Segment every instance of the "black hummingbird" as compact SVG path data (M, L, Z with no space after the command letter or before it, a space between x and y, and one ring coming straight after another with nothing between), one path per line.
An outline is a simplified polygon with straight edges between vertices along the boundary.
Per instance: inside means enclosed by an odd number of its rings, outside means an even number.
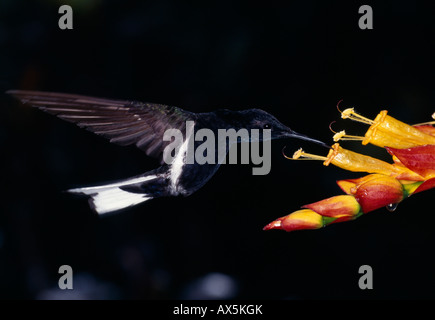
M219 159L215 163L191 164L186 163L186 148L179 148L171 163L166 163L163 158L164 149L170 142L163 139L165 131L172 128L185 132L187 121L193 121L195 133L200 129L207 128L216 133L218 129L270 129L270 139L295 138L306 140L329 147L322 142L295 132L278 121L275 117L260 109L251 109L240 111L233 111L224 109L206 113L194 113L175 107L158 104L121 100L115 100L70 94L34 91L12 90L6 92L19 99L23 103L33 106L109 139L120 146L135 145L149 156L156 158L160 161L161 166L151 171L133 177L103 185L71 189L67 192L89 195L89 204L97 213L102 214L115 211L139 204L147 200L159 197L180 195L187 196L201 188L213 175L218 169L223 159ZM229 141L234 144L240 141ZM262 136L256 140L264 140Z

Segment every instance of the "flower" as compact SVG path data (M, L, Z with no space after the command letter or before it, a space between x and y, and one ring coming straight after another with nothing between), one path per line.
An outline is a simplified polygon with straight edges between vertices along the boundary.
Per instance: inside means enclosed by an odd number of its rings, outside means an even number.
M408 196L408 190L414 190L423 182L413 182L416 184L413 189L403 186L397 179L381 174L372 174L358 179L342 180L337 182L347 195L342 195L336 196L303 206L302 209L280 218L268 224L263 230L278 229L288 231L292 231L304 229L317 229L333 223L342 222L356 219L364 214L382 207L393 205L398 203Z
M386 114L389 112L386 110L381 111L373 121L360 115L354 111L354 108L348 108L341 113L342 119L349 119L371 125L363 137L349 136L342 134L335 136L335 139L344 140L361 140L363 145L370 143L377 146L384 147L391 147L400 149L413 147L428 144L435 144L435 136L428 134L428 127L422 130L402 122Z
M414 127L423 132L430 135L435 136L435 127L434 127L431 125L423 124L425 125L414 125Z
M331 220L309 209L303 209L294 212L286 216L280 218L270 223L263 228L263 230L279 229L287 231L292 231L304 229L318 229L324 226Z
M351 195L339 195L313 203L308 205L304 205L302 208L310 209L323 216L328 217L336 218L347 217L353 217L357 215L361 212L361 207L357 200Z
M435 178L434 178L427 180L420 185L414 192L414 193L418 193L435 187Z
M370 173L364 177L337 181L338 186L347 194L336 196L303 206L302 209L280 218L268 224L263 230L278 229L289 231L308 229L317 229L334 223L353 220L367 213L383 207L390 207L394 208L396 204L416 193L435 187L435 128L431 125L435 122L429 122L410 126L387 115L387 111L381 111L373 121L358 114L351 108L342 112L342 117L369 124L371 125L364 137L350 136L343 131L335 134L334 140L360 140L364 144L371 143L385 148L392 157L394 163L390 163L342 148L338 143L334 144L326 157L306 153L300 148L291 158L284 155L287 159L321 160L325 166L332 164L349 171ZM431 116L435 119L435 113Z
M393 156L397 157L398 160L406 167L422 176L426 179L435 178L435 145L424 145L411 148L401 149L397 149L389 147L386 147L387 151Z
M331 163L334 165L346 170L356 172L379 173L395 177L399 179L408 179L418 181L424 180L423 177L402 165L390 164L384 161L368 156L357 153L343 148L336 142L331 148L327 156L325 157L306 153L301 149L295 152L292 158L286 157L294 160L298 159L311 160L322 160L324 165L327 166Z
M435 145L425 145L412 148L402 149L397 149L386 147L387 150L398 162L424 177L425 181L416 188L413 193L421 192L435 187Z
M348 194L353 195L361 207L362 212L366 213L391 204L395 204L400 202L408 195L402 184L396 179L392 177L380 174L371 174L358 179L345 180L337 181L337 183L342 189L342 190Z

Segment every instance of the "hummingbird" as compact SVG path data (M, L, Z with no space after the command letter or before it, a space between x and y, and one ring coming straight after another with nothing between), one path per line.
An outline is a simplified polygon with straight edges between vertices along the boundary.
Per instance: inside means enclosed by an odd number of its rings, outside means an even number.
M212 112L200 113L189 112L178 107L134 101L100 98L74 94L19 90L10 90L5 93L12 95L23 103L39 109L106 138L111 142L121 146L134 145L150 157L156 158L161 166L142 174L106 184L70 189L68 193L88 195L90 208L100 215L121 210L158 197L181 196L189 196L203 186L216 172L222 162L222 158L214 163L186 163L186 142L177 150L171 162L167 163L163 156L164 150L170 142L163 139L166 130L175 129L185 132L187 121L193 123L196 132L201 129L208 129L215 133L220 129L249 129L270 130L269 139L295 138L310 141L328 148L330 147L322 142L294 131L277 120L274 116L260 109L250 109L238 111L220 109ZM256 137L257 141L265 141L265 135ZM240 139L229 143L239 143ZM199 145L195 141L194 148ZM251 143L256 140L250 138Z

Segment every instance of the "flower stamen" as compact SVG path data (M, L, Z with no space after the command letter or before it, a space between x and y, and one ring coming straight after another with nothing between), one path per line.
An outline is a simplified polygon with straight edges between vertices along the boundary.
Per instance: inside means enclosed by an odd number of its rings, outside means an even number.
M332 129L332 124L333 124L337 121L332 121L329 125L329 127L330 131L334 133L334 134L338 133Z
M371 125L375 122L372 120L367 118L360 115L354 111L354 108L347 108L349 109L345 109L341 114L342 119L351 119L351 120L363 123L370 125Z
M431 125L435 124L435 121L431 121L427 122L415 124L413 126L427 125ZM435 120L435 113L433 113L431 117Z
M329 158L322 156L315 155L313 154L305 153L302 148L300 148L294 153L292 157L285 155L284 150L283 148L283 154L285 158L292 160L318 160L325 161Z
M344 149L336 142L331 148L327 156L326 157L307 153L300 149L295 152L291 158L283 153L284 157L291 160L318 160L323 161L323 166L328 166L331 164L346 170L356 172L361 172L376 173L394 177L400 179L406 179L415 181L419 181L424 178L420 175L403 166L390 164L384 161Z
M340 103L344 100L342 99L340 100L339 100L336 106L337 109L341 114L342 112L339 108Z
M362 141L366 138L365 137L349 135L346 134L345 130L342 130L342 131L335 133L335 135L333 137L334 142L338 142L339 140L356 141Z

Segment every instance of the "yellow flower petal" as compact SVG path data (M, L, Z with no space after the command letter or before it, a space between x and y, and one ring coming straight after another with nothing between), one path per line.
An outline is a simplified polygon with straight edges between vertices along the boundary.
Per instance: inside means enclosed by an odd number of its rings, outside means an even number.
M386 110L382 110L377 116L367 131L364 139L362 142L363 146L369 143L382 147L391 147L401 149L413 147L428 144L435 144L435 137L423 132L412 126L402 122L386 114L389 112Z
M358 172L377 173L395 177L405 177L409 179L420 180L424 178L405 167L401 166L395 166L384 161L354 152L340 147L338 143L335 143L332 147L327 156L327 160L323 162L325 166L329 165L330 163L341 168L349 171Z

